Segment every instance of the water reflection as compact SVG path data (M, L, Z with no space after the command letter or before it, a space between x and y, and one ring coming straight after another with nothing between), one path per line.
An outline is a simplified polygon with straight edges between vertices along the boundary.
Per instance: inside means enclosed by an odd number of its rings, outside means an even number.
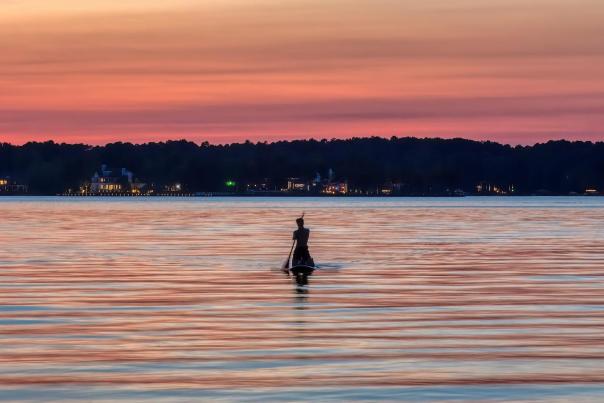
M304 309L304 304L308 301L309 291L308 283L309 285L308 276L295 276L296 287L295 285L296 298L295 300L297 309Z
M397 400L401 398L416 400L596 400L604 395L604 314L604 198L396 199L216 199L166 200L22 199L0 198L0 400L194 400L201 397L212 400ZM313 234L311 249L321 269L301 284L275 269L289 250L291 219L303 209Z

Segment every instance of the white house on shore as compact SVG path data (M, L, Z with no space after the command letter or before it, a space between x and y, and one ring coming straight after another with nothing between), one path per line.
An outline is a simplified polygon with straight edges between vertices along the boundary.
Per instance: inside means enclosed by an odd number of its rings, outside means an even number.
M109 193L140 192L145 185L134 180L134 176L133 173L125 168L113 169L107 167L104 163L101 167L100 171L96 172L91 179L90 188L90 193Z

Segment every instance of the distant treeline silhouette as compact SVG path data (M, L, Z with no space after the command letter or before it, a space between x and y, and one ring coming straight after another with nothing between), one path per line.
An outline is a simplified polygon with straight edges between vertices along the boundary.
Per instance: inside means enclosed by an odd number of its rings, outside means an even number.
M225 180L232 180L242 184L262 181L268 177L277 185L286 183L288 177L313 178L318 171L324 175L331 167L339 179L346 179L352 188L373 189L387 183L400 183L404 192L411 194L436 194L451 188L473 193L478 183L483 182L505 187L513 185L517 194L568 194L572 192L582 193L588 188L604 189L604 143L553 141L532 146L513 146L461 139L371 138L246 143L223 145L197 144L183 140L138 145L120 142L99 146L32 142L19 146L4 143L0 145L0 176L10 176L28 185L32 194L58 194L70 188L76 189L104 164L115 167L127 167L142 181L160 184L179 182L189 191L224 191Z

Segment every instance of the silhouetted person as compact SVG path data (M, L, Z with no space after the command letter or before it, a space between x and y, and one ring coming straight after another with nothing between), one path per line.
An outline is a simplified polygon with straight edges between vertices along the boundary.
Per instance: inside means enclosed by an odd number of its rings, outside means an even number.
M296 242L296 246L293 255L293 266L301 265L305 265L309 266L314 267L314 262L312 258L309 253L308 244L309 237L310 233L309 229L304 227L304 221L303 216L295 220L298 226L297 230L293 232L293 238Z

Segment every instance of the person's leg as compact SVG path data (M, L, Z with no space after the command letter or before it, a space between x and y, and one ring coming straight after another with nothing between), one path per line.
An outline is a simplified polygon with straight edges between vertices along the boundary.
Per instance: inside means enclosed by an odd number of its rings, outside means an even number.
M303 254L302 259L304 260L304 264L307 265L312 266L312 259L309 253L309 252L308 248L305 248Z
M294 251L293 255L292 264L294 266L299 265L302 258L301 254L301 250L298 248L297 247Z

